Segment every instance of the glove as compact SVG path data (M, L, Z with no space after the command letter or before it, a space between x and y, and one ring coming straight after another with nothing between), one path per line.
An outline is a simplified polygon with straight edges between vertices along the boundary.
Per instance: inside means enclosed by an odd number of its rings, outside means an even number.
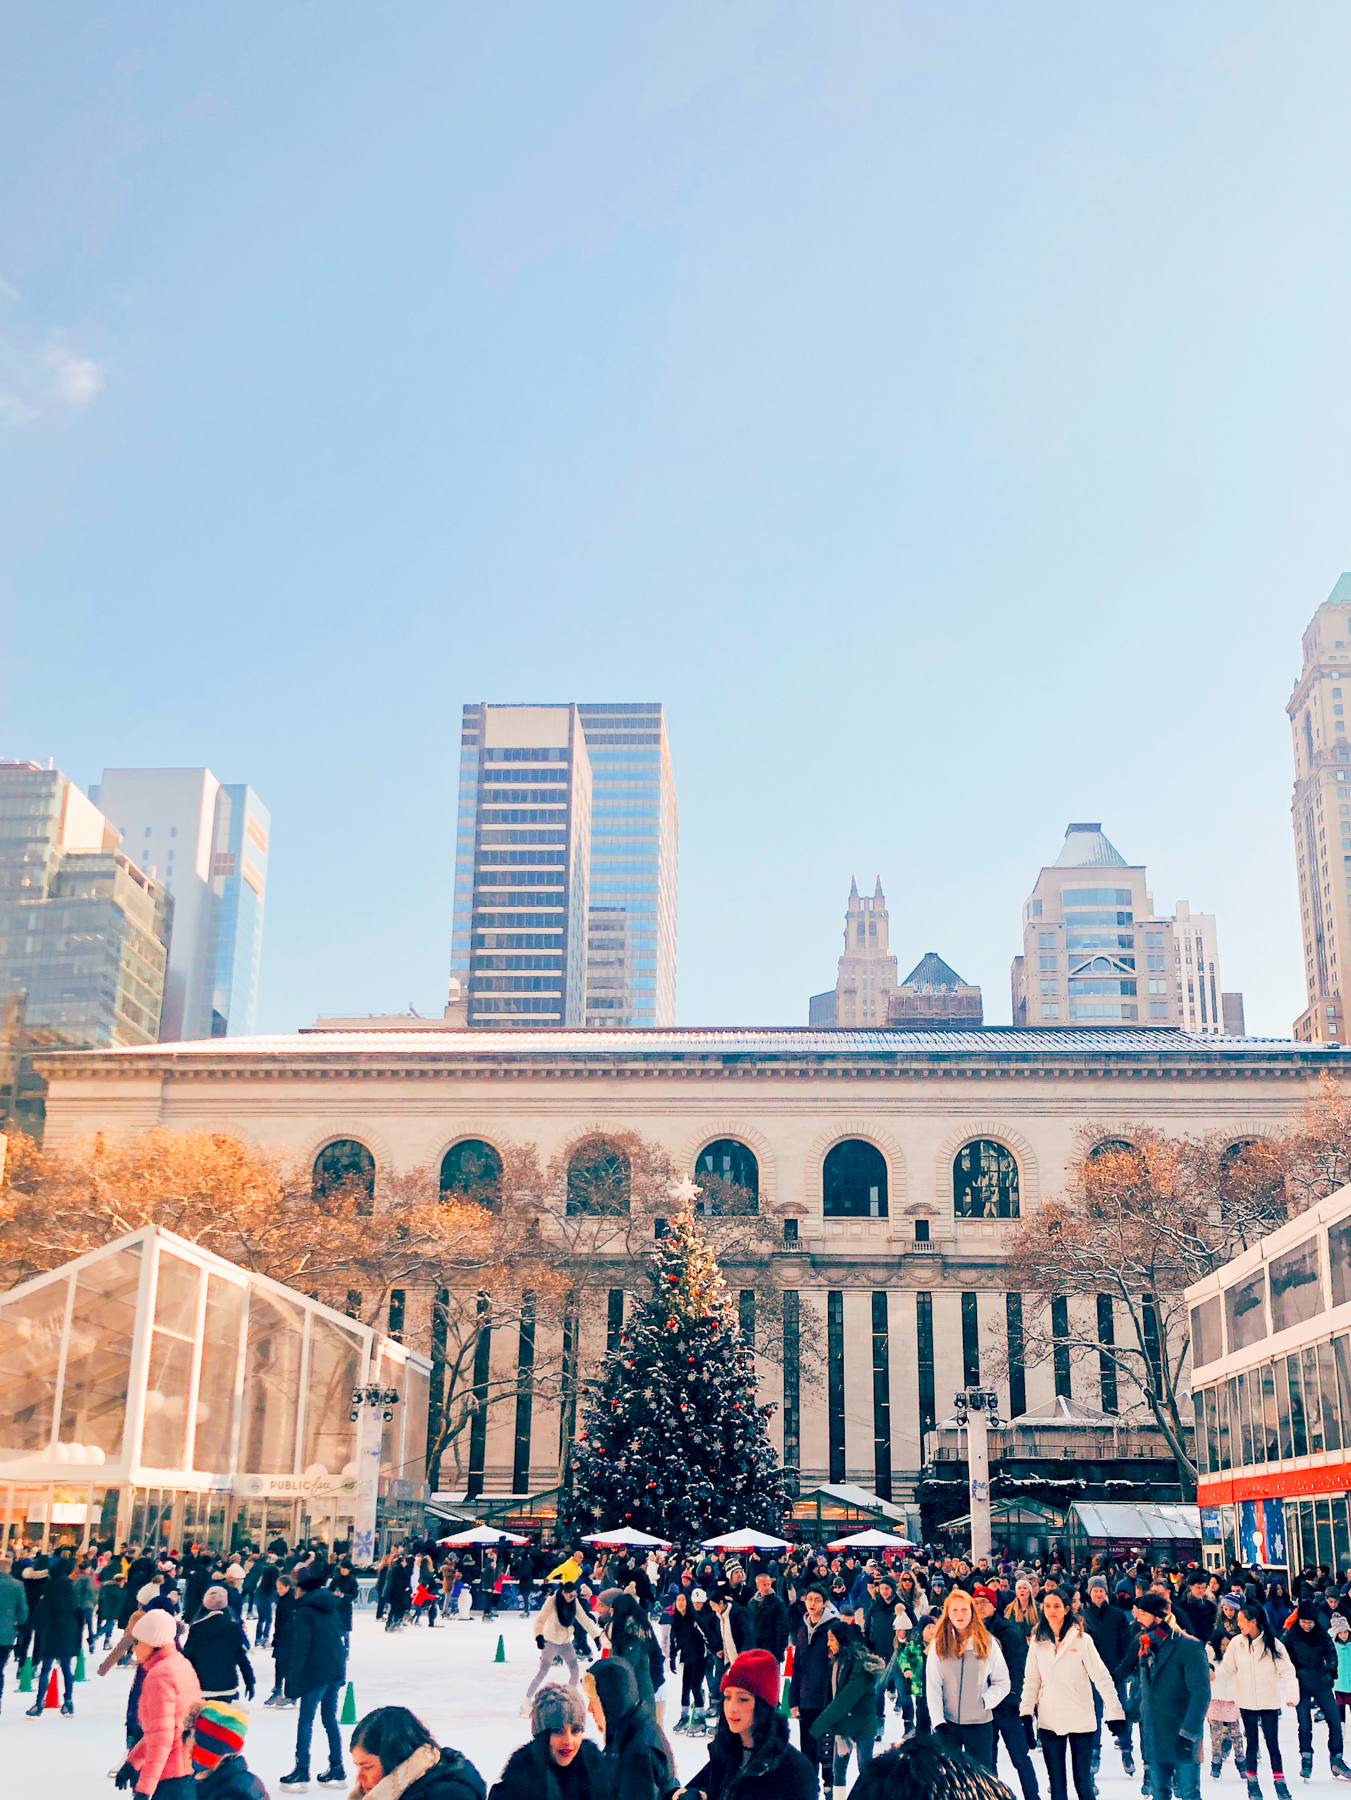
M545 1639L541 1636L536 1636L535 1641L537 1649L543 1651L545 1647Z
M120 1790L133 1788L137 1777L137 1771L129 1761L124 1761L115 1776L115 1787Z
M255 1686L252 1682L245 1684L245 1693L248 1701L252 1702L255 1696Z

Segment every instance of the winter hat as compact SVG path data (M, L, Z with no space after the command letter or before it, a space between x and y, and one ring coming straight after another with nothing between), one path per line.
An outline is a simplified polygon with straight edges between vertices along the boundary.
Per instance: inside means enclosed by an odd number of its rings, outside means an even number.
M601 1660L588 1672L607 1723L607 1733L612 1730L615 1723L638 1704L637 1684L632 1669L625 1659L612 1656Z
M1339 1638L1351 1632L1351 1622L1342 1613L1333 1613L1329 1628L1333 1638Z
M580 1730L584 1728L587 1715L585 1700L579 1688L549 1684L538 1691L531 1705L531 1729L534 1736L557 1731L569 1726Z
M248 1715L238 1707L219 1700L205 1702L194 1722L191 1755L194 1773L211 1773L223 1760L240 1752L248 1729Z
M701 1587L697 1587L692 1590L691 1599L695 1602L706 1602L708 1598L707 1592Z
M323 1587L325 1579L324 1572L320 1569L310 1566L298 1573L297 1584L301 1592L312 1592Z
M139 1642L159 1648L173 1643L176 1638L176 1624L172 1615L161 1608L145 1612L132 1628L132 1635Z
M984 1600L992 1605L997 1605L998 1597L995 1591L986 1585L978 1585L972 1589L973 1598Z
M1096 1589L1101 1589L1105 1594L1108 1590L1108 1583L1104 1576L1099 1573L1091 1576L1087 1583L1087 1589L1090 1593Z
M202 1597L202 1605L205 1610L212 1611L224 1610L229 1604L229 1596L227 1590L219 1585L214 1585L206 1589Z
M780 1679L778 1662L770 1652L758 1648L739 1653L720 1682L720 1691L725 1693L729 1687L740 1688L763 1700L771 1708L777 1708L780 1697Z
M609 1610L613 1610L616 1600L622 1596L624 1590L616 1585L602 1590L598 1597L599 1603Z
M1318 1621L1320 1609L1316 1603L1310 1600L1305 1600L1300 1602L1297 1608L1297 1619L1305 1621Z
M1151 1590L1135 1597L1132 1603L1135 1609L1147 1612L1160 1619L1168 1617L1171 1610L1168 1599L1163 1595Z
M1219 1605L1221 1610L1236 1613L1244 1603L1242 1596L1226 1593L1219 1598Z

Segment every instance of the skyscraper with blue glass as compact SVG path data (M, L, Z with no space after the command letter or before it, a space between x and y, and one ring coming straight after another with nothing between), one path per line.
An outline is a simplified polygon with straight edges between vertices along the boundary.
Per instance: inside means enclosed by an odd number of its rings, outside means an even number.
M464 707L451 970L466 996L468 1025L482 1027L522 1025L666 1026L675 1022L677 810L662 708L659 702L506 707L476 703Z

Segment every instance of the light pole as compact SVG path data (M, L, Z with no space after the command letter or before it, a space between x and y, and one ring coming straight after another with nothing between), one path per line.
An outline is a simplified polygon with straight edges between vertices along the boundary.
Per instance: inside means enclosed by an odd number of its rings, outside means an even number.
M998 1416L998 1396L994 1389L972 1386L957 1393L954 1398L959 1429L964 1428L967 1434L971 1549L973 1564L983 1557L988 1559L992 1552L992 1539L989 1486L988 1430L1000 1428L1002 1422Z
M357 1451L358 1489L353 1528L352 1557L354 1566L370 1566L374 1561L382 1432L382 1426L393 1418L393 1407L401 1400L398 1390L370 1383L352 1390L349 1420L357 1425Z

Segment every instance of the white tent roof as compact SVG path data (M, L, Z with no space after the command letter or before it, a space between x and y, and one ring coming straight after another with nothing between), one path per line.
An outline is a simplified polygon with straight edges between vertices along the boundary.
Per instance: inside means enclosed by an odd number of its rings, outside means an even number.
M782 1549L788 1547L788 1540L758 1532L754 1530L747 1529L732 1532L703 1541L701 1547L708 1550L727 1549Z
M1172 1539L1201 1540L1200 1507L1179 1503L1144 1503L1133 1505L1076 1501L1070 1508L1071 1515L1089 1537L1096 1538L1167 1540Z
M1011 1422L1018 1427L1048 1427L1082 1426L1109 1427L1119 1422L1117 1416L1102 1411L1072 1397L1058 1395L1047 1405L1021 1414Z
M610 1532L602 1531L583 1537L582 1542L603 1547L618 1547L667 1548L671 1547L667 1541L627 1526Z

